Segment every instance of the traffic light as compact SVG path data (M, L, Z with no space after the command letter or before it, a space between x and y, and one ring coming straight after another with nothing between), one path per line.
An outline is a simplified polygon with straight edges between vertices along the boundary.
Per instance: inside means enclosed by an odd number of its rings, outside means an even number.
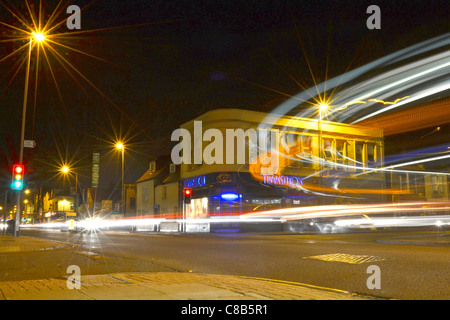
M19 164L15 164L13 167L13 172L12 183L11 188L17 190L22 190L24 185L23 176L24 176L25 168L23 165Z
M192 191L190 188L185 188L184 191L184 200L185 204L189 204L191 203L191 199Z

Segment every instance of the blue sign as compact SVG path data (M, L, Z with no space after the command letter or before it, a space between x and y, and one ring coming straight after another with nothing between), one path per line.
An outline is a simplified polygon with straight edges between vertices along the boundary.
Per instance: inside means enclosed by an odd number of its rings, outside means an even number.
M201 187L206 185L206 176L204 175L202 176L195 177L191 178L188 178L184 180L184 188L188 188Z

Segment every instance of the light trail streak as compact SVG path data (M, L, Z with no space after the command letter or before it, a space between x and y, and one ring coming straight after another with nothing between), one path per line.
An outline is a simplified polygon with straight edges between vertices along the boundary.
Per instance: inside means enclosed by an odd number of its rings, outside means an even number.
M408 216L396 218L388 217L372 217L369 219L343 219L334 221L334 225L339 227L364 228L397 227L422 227L431 226L442 227L450 224L450 215L436 215L434 216Z
M409 97L410 96L404 96L406 97L399 98L392 102L388 101L381 100L375 99L370 99L367 101L371 102L374 102L381 103L385 105L393 105L400 101ZM338 111L346 109L349 106L355 104L365 104L368 102L366 101L359 100L357 101L352 101L348 103L343 107L338 108L334 109L334 111Z
M405 104L413 102L424 98L444 91L450 89L450 81L447 81L439 85L427 89L418 91L411 97L398 104L384 108L365 116L358 119L350 123L355 124L373 117L386 112L392 109L397 108ZM450 66L450 64L447 65Z
M347 216L369 214L398 214L415 213L419 214L423 213L440 211L441 212L448 213L450 209L450 201L440 201L428 202L424 201L422 202L386 203L355 205L341 205L304 207L279 209L246 214L241 216L244 219L248 219L265 217L278 218L285 221L324 218L333 218Z
M438 175L450 176L450 172L441 172L421 170L408 170L406 169L402 170L393 168L401 167L428 162L436 161L444 159L450 158L450 154L436 157L418 160L405 162L399 164L383 167L363 167L361 162L360 166L354 165L348 165L332 161L326 159L322 159L322 161L327 167L334 168L338 168L342 169L341 175L353 175L355 176L372 173L377 173L380 171L386 172L401 173L406 173ZM315 156L307 157L303 157L302 155L296 154L298 158L294 158L282 153L279 153L284 157L288 158L294 161L301 161L311 163L318 163L319 158ZM303 179L305 180L309 178L318 176L321 172L316 172L308 176ZM343 157L352 162L358 163L356 160L349 158ZM356 174L351 171L362 171Z
M386 169L412 165L422 163L434 161L450 158L450 155L443 155L445 156L441 156L430 158L419 160L411 161L394 165L393 165L386 167ZM450 173L443 173L446 175L450 175ZM434 172L433 174L435 174ZM420 174L420 171L419 172Z
M409 98L394 105L397 107L443 91L449 88L448 82L441 85L442 81L437 84L432 81L449 75L449 58L450 52L446 51L431 57L423 58L415 62L384 73L341 92L338 98L329 99L338 109L353 101L363 101L370 99L385 100L401 91L405 91L408 87L412 90ZM450 33L448 33L420 43L398 51L337 77L332 78L298 94L279 105L268 117L275 117L279 119L282 115L292 113L299 105L298 101L306 101L311 99L310 90L316 89L319 98L326 89L334 88L354 80L378 68L386 67L413 57L450 45ZM375 106L376 102L372 100L372 104L348 109L341 115L336 115L337 121L343 122L356 117L361 110L365 110L369 107ZM306 118L315 114L317 108L313 107L297 113L296 116ZM428 86L427 90L422 90L420 95L415 95L418 85ZM353 123L363 120L358 118Z
M325 99L325 90L333 88L333 94L326 98L329 106L327 115L333 115L337 122L347 122L351 124L357 124L379 116L395 109L401 109L406 112L417 103L424 99L447 91L450 87L450 51L444 50L450 43L450 32L443 35L406 48L339 76L319 84L314 82L314 86L299 93L278 106L275 110L262 121L259 128L264 129L270 129L268 123L274 123L284 115L291 115L302 118L318 117L319 102ZM341 172L332 173L332 178L342 179L364 175L390 173L405 173L429 175L440 175L449 176L450 172L437 172L426 170L418 170L402 169L402 167L440 161L448 159L450 155L422 154L420 159L405 158L402 163L387 166L383 167L379 164L369 167L348 157L338 157L346 159L346 164L327 159L322 159L313 155L306 156L296 153L294 157L285 150L286 154L279 150L271 150L290 161L299 161L313 164L322 163L325 168L314 173L304 179L321 176L322 172L337 169ZM352 192L363 194L401 194L401 190L386 190L347 188L338 189L339 182L335 183L330 187L304 183L301 190L319 195L332 195L343 197L345 193ZM336 93L338 86L358 79L363 76L367 77L370 72L377 71L382 68L387 68L385 72L358 83ZM408 118L403 116L400 122L393 122L392 126L402 125L410 130L414 129L415 118ZM439 106L439 120L444 123L449 119L450 113L445 106ZM303 106L304 110L293 114L303 99L313 101L313 106L308 107L309 101ZM424 54L430 54L411 62L406 61ZM430 117L427 113L427 120L422 122L424 126L431 121ZM317 92L317 99L310 94L314 88ZM388 68L399 62L404 62L402 66ZM250 170L254 178L258 178L255 170ZM335 153L333 159L337 156L337 150L327 150ZM292 130L287 123L283 129ZM377 127L383 128L383 123L378 123ZM436 49L443 49L441 52L435 53Z
M101 230L116 230L133 227L135 230L142 227L157 226L154 230L159 230L158 226L163 222L175 222L180 225L185 224L192 225L205 224L242 223L285 223L291 221L313 220L322 219L328 219L332 218L336 226L357 226L361 227L400 226L406 227L435 225L440 226L450 225L450 201L420 201L416 202L364 204L366 205L341 205L319 206L288 208L248 213L237 215L214 216L196 219L179 219L170 214L166 217L110 219L91 218L77 222L77 226L88 232L97 232ZM67 222L55 222L53 223L29 224L20 225L24 228L55 229L67 228ZM364 218L348 219L352 216L360 216ZM382 214L384 217L375 217Z
M437 99L426 104L415 107L411 107L407 109L382 115L359 122L358 124L363 126L383 128L385 136L393 135L410 131L413 129L418 130L446 124L450 122L450 98L445 98L443 99Z
M370 194L385 195L402 195L413 194L413 191L408 189L362 188L350 188L346 187L338 188L339 180L349 177L355 177L363 175L379 174L383 172L396 173L402 173L443 176L450 176L450 172L441 172L421 170L395 169L394 168L427 162L430 162L450 158L450 154L426 159L405 162L387 167L364 167L360 162L360 166L356 165L349 165L322 159L322 163L329 168L320 171L316 171L309 175L303 178L303 182L301 186L296 186L295 189L321 196L345 198L354 198L354 196L348 196L345 194L357 194L366 195ZM340 169L339 173L335 173L334 178L338 179L332 186L320 185L313 182L307 183L308 179L320 176L321 172L329 170L331 168L335 168ZM299 161L311 163L318 163L319 159L317 156L304 157L296 153L297 158L291 157L285 153L278 152L281 157L287 158L293 161ZM264 178L258 165L250 164L249 170L254 180L263 182ZM347 160L357 163L355 160L348 158Z

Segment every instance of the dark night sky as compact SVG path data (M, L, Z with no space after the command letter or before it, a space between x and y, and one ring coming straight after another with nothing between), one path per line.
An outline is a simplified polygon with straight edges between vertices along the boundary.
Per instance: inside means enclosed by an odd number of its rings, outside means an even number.
M328 78L336 76L400 49L449 31L448 19L449 7L448 0L416 1L412 0L368 1L341 0L331 1L252 1L248 0L202 1L99 0L95 1L71 1L80 7L92 3L82 13L82 32L114 27L118 29L70 35L63 43L108 61L103 62L60 47L54 47L99 89L109 101L77 74L73 72L74 80L55 58L50 58L63 98L61 102L46 63L41 63L36 111L33 107L33 95L29 96L26 139L36 139L37 146L34 150L27 149L25 158L36 178L42 179L48 175L50 168L48 164L66 158L80 161L76 165L88 183L90 153L97 150L102 153L101 181L104 185L120 179L120 158L116 152L108 152L108 142L119 136L126 136L130 147L126 157L126 183L132 183L145 172L152 157L170 152L169 134L181 124L209 110L217 108L242 108L269 112L290 95L303 91L290 76L306 87L311 87L313 83L302 49L303 44L317 81L323 81L328 57ZM3 128L1 136L2 189L10 182L9 167L18 156L18 151L25 71L23 67L12 84L7 86L17 68L18 57L0 63L0 114ZM366 8L373 3L381 8L382 30L369 30L366 26L367 15ZM0 46L0 58L6 55L22 44ZM4 8L0 8L0 19L14 24L14 20ZM0 30L2 36L11 31L3 26ZM54 8L53 2L47 2L47 12ZM57 32L68 32L63 23Z

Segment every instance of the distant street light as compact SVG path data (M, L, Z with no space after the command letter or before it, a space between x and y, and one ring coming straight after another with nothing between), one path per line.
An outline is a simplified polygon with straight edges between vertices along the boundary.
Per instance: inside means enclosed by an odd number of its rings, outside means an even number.
M71 169L69 166L65 165L62 167L61 167L60 171L65 175L70 174L68 173L73 173L75 176L75 202L74 204L77 209L78 205L78 174L72 170Z

